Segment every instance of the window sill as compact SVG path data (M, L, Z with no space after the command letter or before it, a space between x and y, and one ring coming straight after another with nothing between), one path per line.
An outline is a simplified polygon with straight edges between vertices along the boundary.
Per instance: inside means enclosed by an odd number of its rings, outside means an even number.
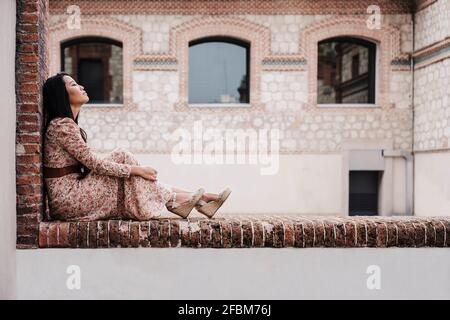
M102 103L97 103L95 104L86 104L83 106L90 108L121 108L125 105L123 104Z
M381 106L376 104L317 104L317 107L320 108L381 108Z
M188 104L188 107L191 108L247 108L251 107L251 104L249 103L213 103L207 104L200 103L198 104Z

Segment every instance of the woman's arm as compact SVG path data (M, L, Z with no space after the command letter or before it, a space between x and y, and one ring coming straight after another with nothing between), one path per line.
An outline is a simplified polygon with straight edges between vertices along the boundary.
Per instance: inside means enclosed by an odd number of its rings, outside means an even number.
M107 175L127 178L131 175L140 173L140 167L134 166L127 164L122 164L107 160L102 159L93 152L81 136L79 127L71 118L64 118L56 121L48 132L49 136L53 136L59 145L76 159L95 173L103 175Z

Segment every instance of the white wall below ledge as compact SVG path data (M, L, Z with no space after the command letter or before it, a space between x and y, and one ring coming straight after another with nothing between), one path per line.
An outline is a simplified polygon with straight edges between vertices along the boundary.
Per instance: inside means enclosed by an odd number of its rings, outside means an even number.
M296 249L192 249L129 248L125 249L45 249L17 251L17 294L19 299L334 299L450 299L450 293L450 256L447 249L433 248L407 249L403 248L381 249L362 248L358 249L330 249L324 248ZM65 271L73 264L80 267L80 289L69 290L65 284L70 275ZM366 271L372 264L379 267L381 289L368 289L367 280L371 275Z

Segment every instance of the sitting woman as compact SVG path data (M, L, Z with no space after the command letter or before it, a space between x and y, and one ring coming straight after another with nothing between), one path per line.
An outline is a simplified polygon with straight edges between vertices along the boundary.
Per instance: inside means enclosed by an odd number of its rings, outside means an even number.
M78 126L78 118L82 105L88 102L89 98L83 87L76 83L67 73L60 73L46 80L43 89L43 101L45 121L44 160L44 175L51 217L58 220L79 221L86 221L108 219L123 219L146 220L160 216L164 207L183 218L187 217L194 207L201 213L211 218L228 197L231 191L229 187L219 194L207 193L201 188L194 192L179 189L157 181L157 170L150 167L140 166L133 154L124 150L116 149L103 159L95 154L86 143L87 139L85 131Z

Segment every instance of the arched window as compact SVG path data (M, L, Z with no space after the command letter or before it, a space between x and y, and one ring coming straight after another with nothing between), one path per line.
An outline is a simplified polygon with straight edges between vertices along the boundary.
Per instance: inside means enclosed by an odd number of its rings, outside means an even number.
M233 38L217 37L210 37L189 42L189 57L188 100L190 104L230 104L249 103L250 99L249 94L249 66L250 44Z
M111 39L98 37L84 37L66 41L61 44L61 62L62 70L72 75L77 82L85 87L90 99L89 103L98 104L123 104L123 62L122 43Z
M320 104L375 104L375 77L376 45L374 43L360 39L345 37L339 37L323 40L318 43L317 102Z

